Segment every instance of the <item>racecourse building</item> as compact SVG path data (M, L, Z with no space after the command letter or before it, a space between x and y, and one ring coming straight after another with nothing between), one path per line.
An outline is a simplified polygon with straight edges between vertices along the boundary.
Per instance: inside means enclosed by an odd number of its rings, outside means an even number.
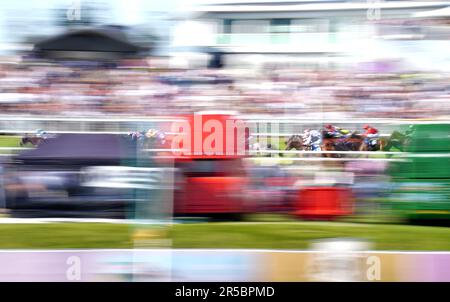
M174 32L172 46L177 47L208 47L225 54L224 61L229 65L260 65L269 62L296 64L303 66L324 66L344 64L356 60L369 60L386 58L398 51L389 47L395 33L395 40L403 40L407 36L411 39L421 39L411 35L411 28L406 24L420 13L441 9L449 6L450 2L440 1L389 1L385 0L351 1L318 0L304 1L251 1L246 1L216 1L194 6L190 10L190 14L180 19ZM401 22L402 33L392 32L397 26L386 30L386 24L392 21ZM382 33L380 29L380 24L384 24ZM186 60L192 62L196 60Z

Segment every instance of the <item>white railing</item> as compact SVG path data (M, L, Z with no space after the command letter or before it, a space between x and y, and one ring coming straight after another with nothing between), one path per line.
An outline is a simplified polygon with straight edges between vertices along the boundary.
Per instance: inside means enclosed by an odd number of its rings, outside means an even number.
M107 134L122 135L126 135L131 131L71 131L57 130L53 131L49 130L46 130L47 133L52 134ZM33 133L37 130L0 130L0 133L12 134L25 133L23 134L29 133ZM169 132L165 132L166 135L185 135L181 133Z
M295 154L299 155L308 154L313 154L317 155L328 154L355 155L394 155L407 154L404 152L376 151L314 151L292 150L248 150L246 155L259 154ZM153 149L142 149L142 151L150 153L153 152L183 152L187 150L183 149L171 149L155 148ZM19 151L33 149L28 147L0 147L0 151L3 150ZM292 157L280 157L283 159L289 159Z
M343 154L364 155L371 155L375 154L384 155L389 155L400 154L401 152L378 151L311 151L289 150L262 150L260 151L256 150L252 150L248 152L251 153L264 153L277 154L281 153L286 154Z
M79 117L53 116L18 116L0 115L0 133L9 134L16 134L33 133L38 129L43 129L47 132L57 134L63 133L86 134L114 134L123 135L133 131L141 130L151 128L157 128L169 135L175 135L170 130L171 123L182 121L183 117L174 117L170 116L158 117ZM279 124L279 130L275 133L267 133L267 128L253 130L252 136L269 136L288 137L294 134L298 134L302 131L298 127L302 125L313 127L319 127L324 124L328 123L340 125L353 125L354 128L367 123L380 126L381 136L387 137L395 125L407 124L430 123L450 123L450 121L419 121L384 119L332 119L328 120L316 119L301 119L290 117L279 117L275 118L266 116L256 115L236 115L236 119L240 119L248 123L257 127L273 125Z
M0 133L8 133L12 134L27 133L34 133L35 129L29 125L33 122L75 122L79 128L89 128L86 130L58 130L44 129L49 133L59 134L64 133L97 134L112 134L123 135L127 134L131 130L123 131L94 131L90 129L89 123L100 123L104 122L123 123L143 123L147 122L154 123L165 123L169 122L182 121L182 118L172 117L107 117L77 117L55 116L10 116L0 115L0 122L27 122L27 130L13 129L0 129ZM328 120L312 119L299 119L291 117L282 117L272 118L267 116L245 115L241 115L236 117L250 123L263 123L272 124L274 123L299 125L304 124L313 124L315 125L324 123L339 124L377 124L384 125L431 124L449 124L450 120L434 120L382 119L332 119ZM249 153L254 155L263 154L292 154L299 155L314 154L319 155L326 154L357 155L398 155L402 152L364 151L318 151L276 150L253 150ZM273 160L325 160L399 160L388 158L345 158L283 157ZM295 134L291 132L285 133L281 132L275 133L259 132L251 133L252 136L270 136L287 137ZM15 147L0 147L0 150L13 151L21 151L31 148ZM154 152L173 151L175 150L157 149L146 149L145 152ZM9 156L12 154L6 154L2 153L0 156ZM178 133L166 132L169 135L174 135ZM389 136L389 134L384 133L380 136Z
M0 121L50 121L73 122L169 122L182 121L182 118L170 117L114 117L110 117L106 118L102 117L78 117L56 116L29 116L27 115L23 116L13 115L15 116L5 115L0 115Z

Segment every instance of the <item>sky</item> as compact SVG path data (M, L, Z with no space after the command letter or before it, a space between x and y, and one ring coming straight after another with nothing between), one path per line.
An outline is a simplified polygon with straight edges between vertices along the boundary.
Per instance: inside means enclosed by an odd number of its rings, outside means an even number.
M70 8L73 3L79 2L82 6L87 4L96 3L100 4L108 8L103 17L106 23L111 24L132 26L146 24L154 24L161 26L157 20L168 13L172 12L182 6L186 1L180 0L74 0L0 0L0 52L5 43L15 43L20 41L24 35L35 34L45 35L55 33L58 29L54 26L55 22L55 9L60 9L65 7Z

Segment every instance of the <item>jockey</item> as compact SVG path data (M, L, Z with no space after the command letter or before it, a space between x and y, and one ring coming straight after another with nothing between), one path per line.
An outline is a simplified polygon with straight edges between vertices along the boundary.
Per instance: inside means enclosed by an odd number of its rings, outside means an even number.
M160 143L164 145L166 141L165 142L166 137L164 133L161 131L154 129L150 129L145 133L145 137L150 138L156 138Z
M322 142L322 136L320 132L316 130L306 129L305 129L303 133L303 140L304 138L303 144L309 146L311 146L311 150L314 151L321 151L321 147L320 146Z
M367 145L376 145L377 141L377 140L379 137L379 130L369 125L364 125L363 129L365 129L365 132L361 135L365 138L364 141Z
M129 136L134 140L134 139L139 140L143 139L145 137L143 132L136 131L134 132L129 132L128 135Z
M35 133L36 137L42 138L45 139L47 138L47 132L45 132L45 131L41 129L37 129Z
M340 138L349 136L349 135L351 132L349 130L343 129L339 127L329 124L325 126L325 129L328 135L332 136L330 137Z

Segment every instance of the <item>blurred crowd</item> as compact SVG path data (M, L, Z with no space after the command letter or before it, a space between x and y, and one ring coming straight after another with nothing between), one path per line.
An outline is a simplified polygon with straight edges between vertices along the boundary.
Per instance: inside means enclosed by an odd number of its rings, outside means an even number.
M132 66L112 67L42 64L0 64L0 114L20 114L85 116L100 115L143 116L174 115L190 113L205 110L234 110L242 114L297 115L302 118L442 118L450 116L450 74L446 74L391 72L387 73L363 72L352 70L334 70L289 68L285 69L267 68L259 72L204 69L186 70L157 70L149 68L137 68Z

